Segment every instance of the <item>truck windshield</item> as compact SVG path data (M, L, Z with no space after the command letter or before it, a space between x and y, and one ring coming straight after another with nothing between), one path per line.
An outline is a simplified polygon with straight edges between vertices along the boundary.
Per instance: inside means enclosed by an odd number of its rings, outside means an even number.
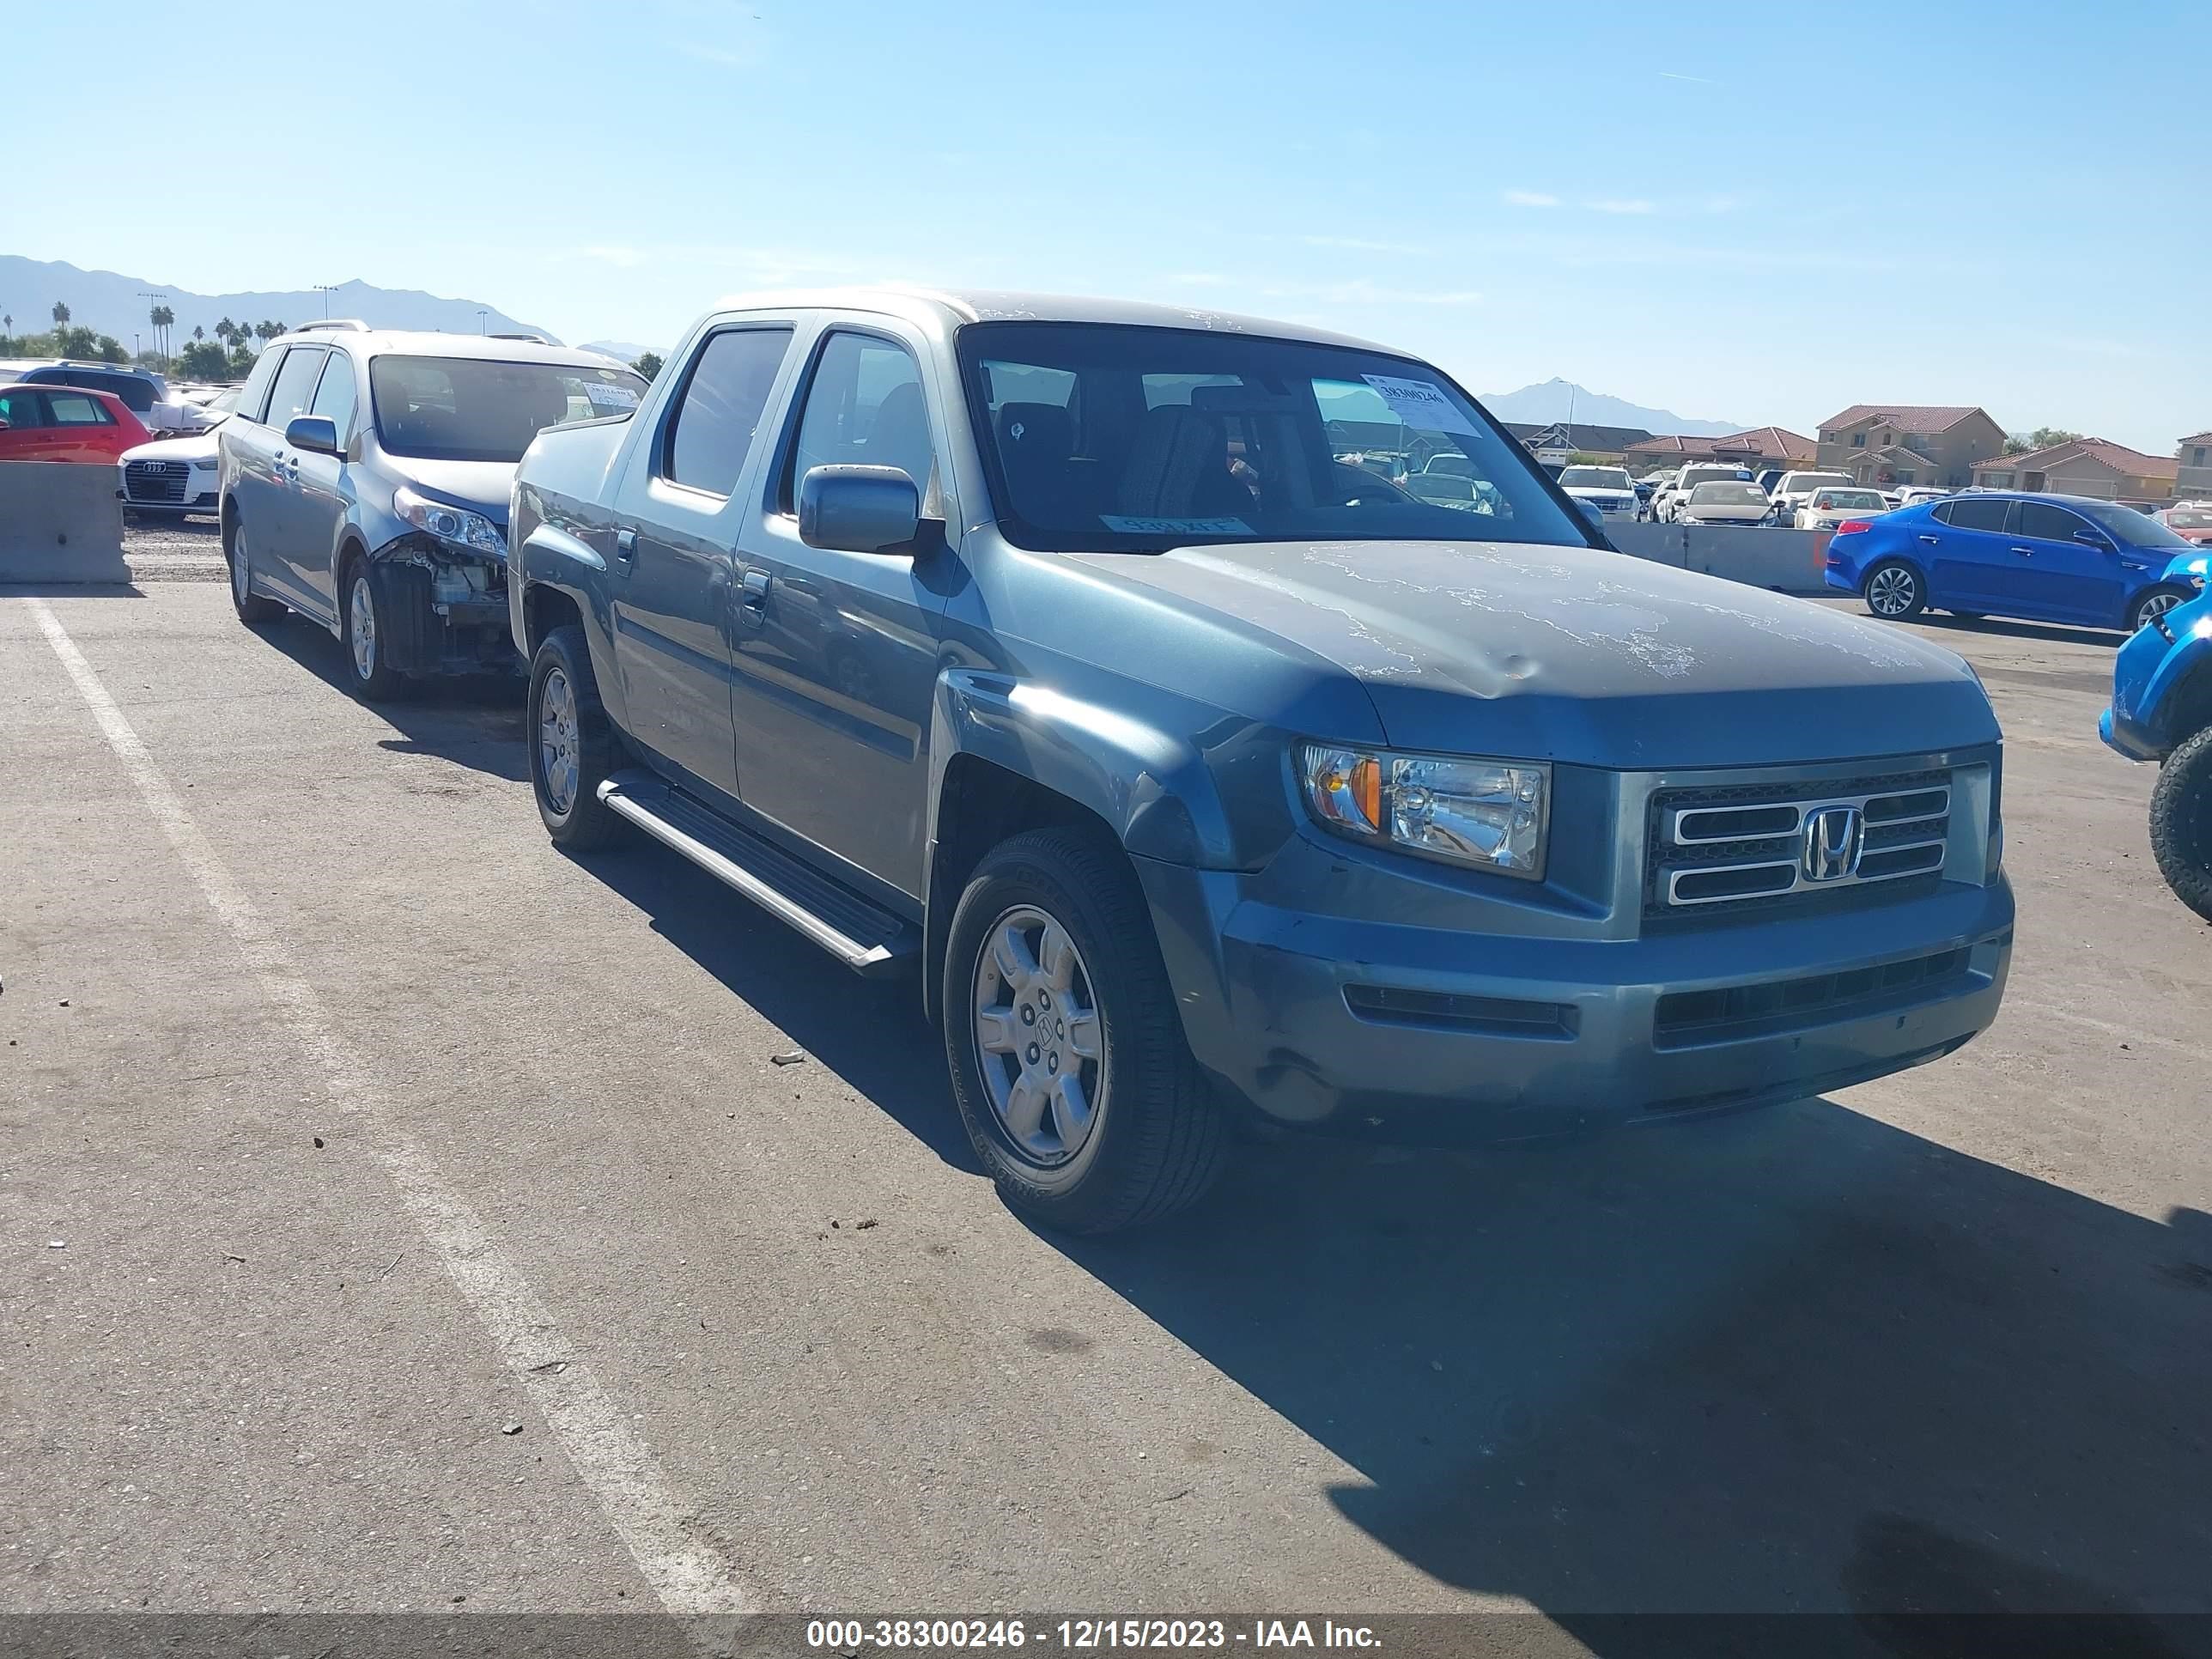
M1472 539L1583 546L1592 543L1519 447L1437 371L1416 362L1349 348L1205 331L1115 325L995 322L969 325L957 337L963 375L1002 532L1018 545L1041 550L1152 552L1192 544L1278 540Z
M370 379L379 442L388 453L416 459L516 463L541 428L562 422L634 412L647 383L629 370L551 363L382 355L371 362Z

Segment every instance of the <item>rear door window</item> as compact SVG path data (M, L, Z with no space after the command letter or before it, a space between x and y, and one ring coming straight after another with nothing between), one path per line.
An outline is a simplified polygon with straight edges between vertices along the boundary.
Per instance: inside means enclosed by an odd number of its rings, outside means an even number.
M99 399L84 392L58 388L45 394L49 423L57 427L82 427L115 424L113 417Z
M690 489L725 497L733 491L745 464L792 337L790 328L738 327L717 332L694 357L688 378L670 416L663 445L659 476Z
M264 419L271 383L288 349L265 349L258 358L238 398L236 412L248 421L258 422Z
M294 417L307 411L319 374L328 354L323 348L294 348L289 352L277 374L272 388L266 423L282 431Z
M1949 515L1943 520L1955 528L1993 533L2003 533L2014 502L2002 499L1964 498L1951 503Z

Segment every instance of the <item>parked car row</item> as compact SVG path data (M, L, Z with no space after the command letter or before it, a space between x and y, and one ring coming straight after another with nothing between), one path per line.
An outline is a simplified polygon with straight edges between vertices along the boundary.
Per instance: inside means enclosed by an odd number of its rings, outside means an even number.
M199 400L172 387L164 377L149 369L109 363L63 362L0 364L0 384L58 386L109 394L119 400L149 434L165 435L199 431L209 423Z
M933 1018L968 1136L1011 1203L1057 1227L1100 1231L1159 1218L1195 1200L1233 1151L1238 1121L1401 1139L1509 1139L1791 1099L1948 1054L1995 1017L2009 961L2014 904L1999 863L2001 740L1986 696L1957 656L1920 641L1870 649L1872 623L1611 552L1591 517L1623 480L1557 483L1456 384L1419 359L1290 324L1194 329L1183 312L1097 301L884 290L729 307L696 323L651 386L586 353L344 331L287 335L267 352L218 437L222 521L239 617L257 626L289 605L341 635L362 696L396 695L410 675L492 659L491 627L529 671L524 726L530 781L548 835L574 851L641 830L862 975L910 971ZM1637 619L1632 636L1591 620L1599 586Z

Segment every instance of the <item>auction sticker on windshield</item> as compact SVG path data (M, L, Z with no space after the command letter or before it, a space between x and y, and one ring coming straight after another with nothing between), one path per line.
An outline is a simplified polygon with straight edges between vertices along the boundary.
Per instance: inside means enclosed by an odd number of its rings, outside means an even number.
M595 407L622 410L635 410L640 400L638 393L629 387L598 382L586 382L585 390L588 399Z
M1101 521L1110 530L1119 533L1142 535L1166 535L1172 534L1250 535L1252 532L1248 523L1236 517L1201 518L1162 518L1101 514Z
M1383 399L1392 411L1408 425L1425 430L1451 432L1475 435L1478 430L1438 386L1425 381L1373 374L1364 374L1361 379Z

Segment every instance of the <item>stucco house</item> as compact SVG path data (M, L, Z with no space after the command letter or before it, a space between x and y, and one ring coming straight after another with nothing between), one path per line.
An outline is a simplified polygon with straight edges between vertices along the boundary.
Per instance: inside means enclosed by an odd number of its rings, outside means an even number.
M2181 440L2176 453L2177 475L2175 495L2179 499L2212 500L2212 429Z
M1626 465L1638 473L1657 467L1708 462L1735 463L1755 471L1774 465L1801 469L1811 467L1815 449L1813 439L1778 427L1769 426L1719 436L1697 437L1674 435L1652 437L1629 446L1625 453Z
M2006 437L2003 429L1980 407L1857 404L1838 412L1820 424L1816 464L1820 469L1844 472L1863 484L1883 486L1929 485L1954 489L1966 486L1978 464L2000 455Z
M2166 501L2174 496L2179 463L2174 458L2152 456L2117 443L2093 437L2075 440L2025 453L2001 457L1976 465L1972 481L1979 487L2067 494L2138 503Z

